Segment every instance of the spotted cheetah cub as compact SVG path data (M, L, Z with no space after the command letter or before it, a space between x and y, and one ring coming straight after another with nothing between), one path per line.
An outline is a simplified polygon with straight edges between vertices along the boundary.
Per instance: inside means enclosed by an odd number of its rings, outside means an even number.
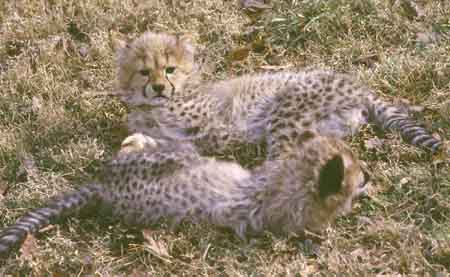
M257 143L264 141L268 142L270 156L282 145L286 145L281 141L289 140L304 129L316 130L319 134L342 138L356 134L361 125L372 121L383 129L396 129L410 143L435 151L441 147L442 142L433 136L408 115L407 110L384 101L372 91L362 86L346 75L324 70L309 70L294 72L267 73L244 76L224 81L209 83L200 81L201 66L194 62L194 48L187 37L147 32L129 44L114 38L114 44L118 54L118 95L131 109L128 120L129 133L139 132L155 136L162 133L173 138L193 139L202 149L222 151L231 144L244 142Z
M176 143L166 140L158 140L138 134L126 139L121 150L107 165L102 180L90 184L50 202L45 207L30 211L0 233L0 256L6 257L22 242L28 233L34 233L45 226L64 217L71 216L84 209L98 205L96 211L107 208L117 217L132 225L145 226L164 218L176 223L181 221L208 222L212 224L232 228L240 238L245 238L247 234L268 230L278 233L300 233L306 230L319 232L339 214L350 212L353 199L365 190L367 180L358 160L344 143L338 140L319 136L309 130L298 135L296 147L277 160L267 161L260 167L250 171L235 163L218 161L212 158L200 157L192 145Z

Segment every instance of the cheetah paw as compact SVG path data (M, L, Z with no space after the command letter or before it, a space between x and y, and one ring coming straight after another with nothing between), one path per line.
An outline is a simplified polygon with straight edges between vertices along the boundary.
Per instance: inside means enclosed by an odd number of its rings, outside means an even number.
M145 149L153 149L157 147L158 145L156 141L151 137L140 133L136 133L132 135L125 138L121 144L121 147L120 152L124 152L126 153L138 151L141 151Z

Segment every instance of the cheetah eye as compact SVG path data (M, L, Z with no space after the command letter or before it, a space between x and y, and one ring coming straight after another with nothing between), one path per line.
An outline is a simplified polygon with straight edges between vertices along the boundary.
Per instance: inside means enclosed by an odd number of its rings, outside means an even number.
M144 76L148 76L150 74L150 70L148 69L143 69L139 71L140 74Z
M166 67L165 72L167 73L165 74L170 74L174 73L174 72L176 68L174 67Z

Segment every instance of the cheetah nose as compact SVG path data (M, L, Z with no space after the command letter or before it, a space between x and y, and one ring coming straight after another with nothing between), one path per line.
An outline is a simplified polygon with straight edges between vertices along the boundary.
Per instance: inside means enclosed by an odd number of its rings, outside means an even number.
M160 93L164 90L165 86L161 84L156 84L152 85L153 92L154 90L156 93Z

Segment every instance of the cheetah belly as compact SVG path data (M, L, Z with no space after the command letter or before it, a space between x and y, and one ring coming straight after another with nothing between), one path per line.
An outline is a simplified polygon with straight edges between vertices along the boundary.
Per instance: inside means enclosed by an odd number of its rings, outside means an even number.
M261 118L255 118L250 116L246 117L242 116L234 119L232 123L232 130L231 130L233 138L243 143L260 143L265 136L265 131L264 124L265 120Z
M266 131L269 120L268 115L268 111L273 101L273 95L266 95L264 96L260 96L257 101L247 99L246 98L247 102L240 103L240 109L235 108L233 120L234 120L235 132L239 133L242 140L248 143L253 143L258 144L262 142L267 135Z
M175 176L168 176L150 182L137 178L133 179L120 190L120 184L112 188L107 194L105 201L112 209L114 215L122 219L128 224L144 226L149 225L163 218L171 220L175 223L185 219L196 221L204 221L214 224L235 229L236 225L241 225L241 221L247 221L247 214L249 210L245 207L237 210L233 208L246 201L249 206L253 203L251 199L245 197L247 193L242 186L250 182L250 173L237 164L232 163L211 161L207 163L177 172Z

